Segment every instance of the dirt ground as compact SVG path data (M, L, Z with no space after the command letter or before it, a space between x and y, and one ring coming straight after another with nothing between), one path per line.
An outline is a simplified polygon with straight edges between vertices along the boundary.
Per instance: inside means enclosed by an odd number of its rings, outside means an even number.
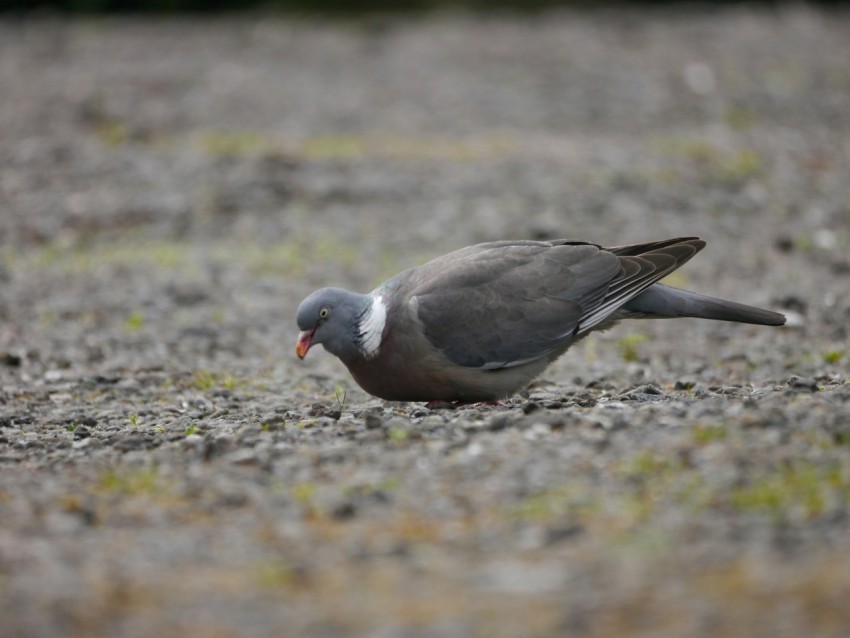
M0 23L0 634L12 637L373 637L850 636L850 178L850 18L800 7L761 12L748 9L675 13L559 13L521 17L374 18L334 23L261 18ZM296 305L317 286L336 285L365 291L399 270L469 243L504 238L570 237L611 244L699 234L709 246L668 283L787 312L787 327L769 328L691 320L630 322L576 345L527 391L502 405L443 410L373 400L355 386L340 363L317 348L301 363L294 355Z

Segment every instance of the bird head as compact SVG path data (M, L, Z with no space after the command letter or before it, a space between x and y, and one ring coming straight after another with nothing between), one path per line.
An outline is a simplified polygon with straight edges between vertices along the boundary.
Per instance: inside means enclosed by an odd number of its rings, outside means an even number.
M302 360L313 345L322 344L325 349L345 362L351 360L361 354L359 346L359 320L371 304L369 296L356 293L337 288L323 288L313 293L301 302L296 313L297 325L301 331L298 337L295 350L297 356Z

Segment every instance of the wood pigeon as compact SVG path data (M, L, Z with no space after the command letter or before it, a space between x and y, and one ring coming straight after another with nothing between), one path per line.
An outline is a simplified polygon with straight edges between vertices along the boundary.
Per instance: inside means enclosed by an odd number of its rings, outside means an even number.
M571 346L594 330L605 330L622 319L691 317L775 326L786 323L782 314L662 285L657 282L681 266L706 245L697 237L687 237L609 248L582 241L496 241L463 248L396 275L365 295L337 288L323 288L306 297L297 310L298 337L295 354L302 359L313 345L320 344L342 361L363 389L379 398L396 401L471 402L498 401L522 389Z

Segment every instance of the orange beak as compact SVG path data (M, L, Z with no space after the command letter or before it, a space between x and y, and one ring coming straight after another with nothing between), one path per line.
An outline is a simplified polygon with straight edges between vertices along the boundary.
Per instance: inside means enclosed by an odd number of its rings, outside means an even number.
M303 359L305 357L311 346L315 330L305 331L300 332L296 343L295 352L299 359Z

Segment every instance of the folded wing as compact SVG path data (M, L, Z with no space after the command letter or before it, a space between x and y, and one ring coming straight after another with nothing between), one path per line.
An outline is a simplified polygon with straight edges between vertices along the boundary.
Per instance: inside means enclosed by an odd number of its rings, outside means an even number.
M548 242L507 241L476 245L441 257L417 269L411 284L409 308L420 323L427 339L456 365L494 370L523 364L557 352L578 336L598 326L632 298L683 264L706 244L695 238L680 239L606 249L593 244L564 240Z

